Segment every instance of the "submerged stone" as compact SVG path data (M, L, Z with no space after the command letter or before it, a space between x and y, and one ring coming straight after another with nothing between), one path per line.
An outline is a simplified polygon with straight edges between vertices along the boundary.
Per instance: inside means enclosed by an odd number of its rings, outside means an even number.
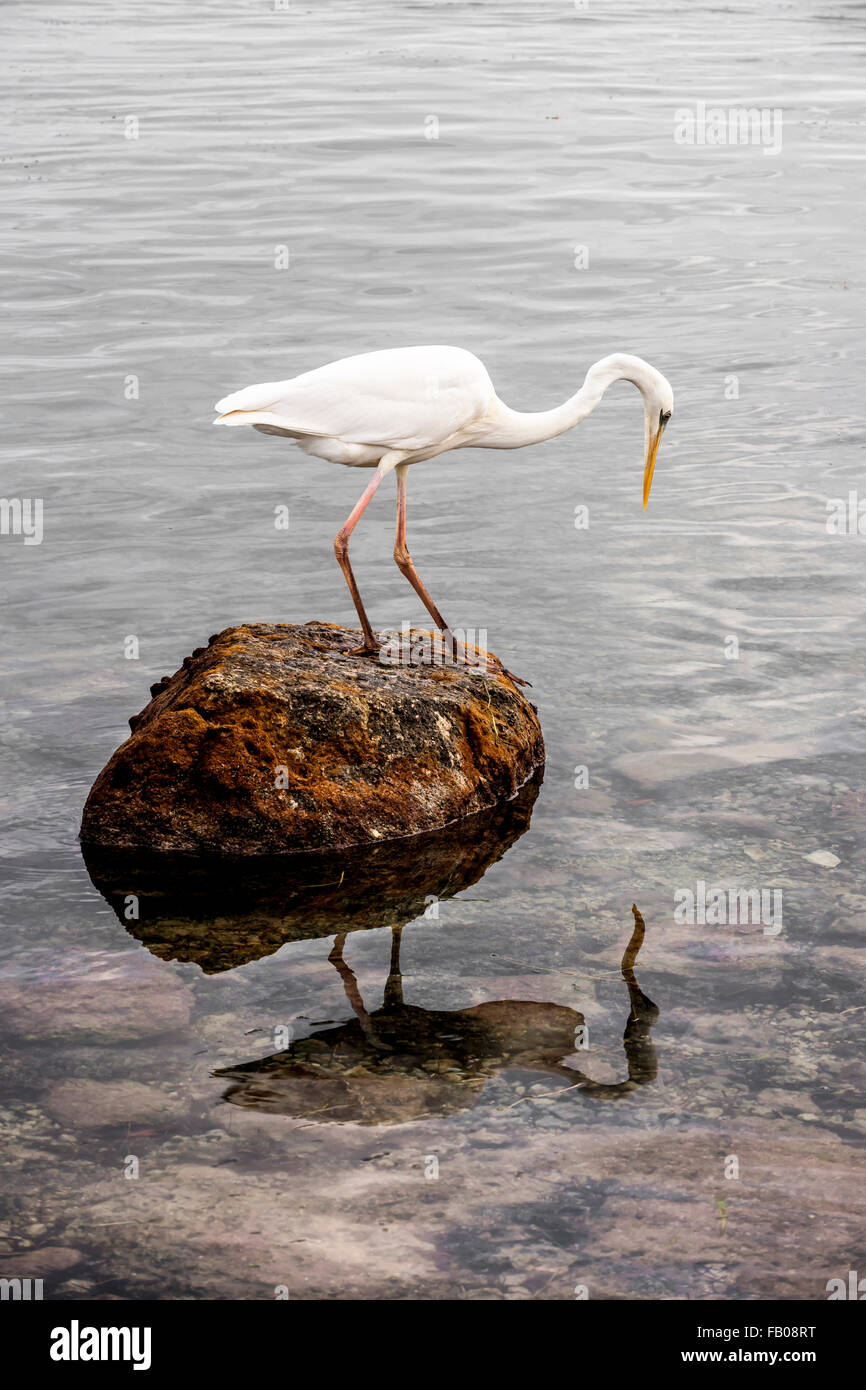
M180 670L152 687L153 699L130 723L132 731L95 781L84 810L80 835L84 844L110 849L236 856L337 850L430 831L512 798L545 760L538 715L505 672L446 662L384 661L352 654L360 634L336 626L314 622L303 625L256 624L227 629L184 660Z

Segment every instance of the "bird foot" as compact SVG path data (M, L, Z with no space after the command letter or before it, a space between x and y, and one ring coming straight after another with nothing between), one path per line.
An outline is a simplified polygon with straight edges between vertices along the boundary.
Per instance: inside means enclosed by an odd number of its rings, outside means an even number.
M517 685L531 688L531 682L517 676L507 668L496 658L489 658L486 669L496 675L503 675ZM472 665L477 663L466 663Z
M462 665L481 674L504 675L516 685L531 687L531 683L517 676L505 667L498 658L477 648L471 648L474 655L470 655L470 649L452 637L449 643L447 634L440 634L442 641L442 654L450 659L456 667ZM365 641L364 645L345 651L346 656L375 656L380 659L387 644L378 641L375 637L372 644ZM410 660L409 664L417 664Z
M345 654L351 656L373 655L378 658L380 654L381 648L380 644L369 645L369 643L357 648L349 649Z
M524 687L532 688L532 683L524 679L519 677L500 664L500 669L503 674L515 684Z
M452 658L456 664L461 664L457 657L462 655L462 663L471 669L476 669L480 672L504 675L514 683L518 685L531 687L531 683L517 676L505 667L499 659L488 652L481 652L477 647L472 650L482 659L476 660L470 657L467 647L463 644L455 644L458 650L452 651Z

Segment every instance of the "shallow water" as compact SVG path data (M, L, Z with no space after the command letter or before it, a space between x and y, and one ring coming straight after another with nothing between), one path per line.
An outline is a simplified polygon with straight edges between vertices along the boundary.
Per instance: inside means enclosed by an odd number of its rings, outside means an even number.
M863 7L834 0L730 5L347 3L273 10L252 0L141 0L132 11L105 4L5 5L4 291L4 496L44 498L43 544L0 536L4 570L0 981L5 1269L45 1277L47 1297L274 1297L570 1298L580 1284L595 1298L824 1298L826 1280L863 1267L863 812L866 805L863 536L828 534L827 502L858 488L862 435ZM458 342L483 357L503 398L518 408L547 408L575 390L590 362L615 349L641 353L671 377L677 399L646 516L641 513L642 421L639 398L624 384L573 434L519 453L464 452L412 471L408 535L420 573L454 625L487 630L491 648L534 685L549 761L528 828L485 873L404 926L397 962L388 918L345 939L284 937L251 894L246 957L213 959L213 940L129 932L90 881L75 839L86 791L158 679L212 632L237 621L353 620L330 543L365 480L252 433L211 431L211 403L226 391L378 346ZM352 541L359 582L376 626L423 618L390 558L393 516L384 488ZM700 102L781 109L782 150L677 144L673 112ZM698 887L782 890L782 920L722 925L675 921L675 895ZM636 904L646 926L631 985L621 970ZM633 1087L623 1033L630 1017L642 1032ZM277 505L290 505L289 534L272 525Z

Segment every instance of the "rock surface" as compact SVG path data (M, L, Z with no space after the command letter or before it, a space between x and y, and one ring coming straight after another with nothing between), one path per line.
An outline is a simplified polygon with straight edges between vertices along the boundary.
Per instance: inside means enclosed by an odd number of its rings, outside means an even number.
M177 1095L170 1095L156 1086L129 1080L103 1081L83 1077L62 1081L50 1088L44 1103L48 1113L66 1127L89 1129L122 1125L163 1124L176 1121L186 1113L186 1103Z
M330 853L304 854L215 859L188 855L137 854L127 850L83 849L91 879L112 907L125 930L162 960L194 961L206 974L228 970L275 952L286 942L404 924L424 914L438 916L438 903L459 894L478 881L528 827L541 779L540 770L507 802L430 833ZM128 903L134 898L138 916L129 917Z
M302 626L258 624L224 630L185 660L180 670L152 688L152 702L130 721L132 735L114 754L90 791L80 831L85 844L118 849L229 855L280 854L344 848L429 831L513 797L544 759L543 735L534 709L502 670L485 673L462 664L395 664L351 654L360 634L316 621Z
M80 1263L84 1256L79 1250L60 1246L43 1246L42 1248L11 1254L4 1254L0 1259L0 1278L42 1278L70 1268Z
M11 976L0 980L0 1020L24 1040L43 1042L83 1042L107 1045L159 1037L185 1027L189 1022L192 999L190 987L142 953L124 953L108 960L103 952L81 952L76 958L76 969L34 979L31 975Z

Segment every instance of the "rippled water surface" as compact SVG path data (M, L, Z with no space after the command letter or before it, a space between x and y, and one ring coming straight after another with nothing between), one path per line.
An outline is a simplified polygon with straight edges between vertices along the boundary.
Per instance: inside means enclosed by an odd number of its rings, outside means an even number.
M45 1277L47 1297L290 1297L570 1298L581 1284L596 1298L824 1298L826 1281L863 1267L865 718L863 536L828 534L827 505L862 486L863 6L831 0L757 4L495 3L221 0L3 6L3 495L44 498L43 544L3 535L2 794L3 1269ZM641 512L642 406L625 383L575 433L517 453L466 451L412 470L408 535L422 576L454 625L487 629L492 650L532 683L549 750L544 785L449 879L454 845L428 850L437 912L398 867L359 877L364 899L316 901L318 937L277 911L267 880L241 886L217 925L210 901L145 930L93 887L75 839L86 791L159 677L215 631L238 621L354 621L330 541L359 494L359 477L250 432L211 430L211 402L229 390L374 347L450 341L478 352L510 405L545 409L576 390L589 363L616 349L640 353L669 375L677 398L646 516ZM376 626L423 619L391 559L393 498L383 488L352 542L360 584ZM779 109L782 150L677 144L674 112L699 103ZM725 925L676 921L675 896L698 887L781 890L781 921ZM278 504L291 507L288 535L272 525ZM140 660L124 659L126 636L139 637Z

